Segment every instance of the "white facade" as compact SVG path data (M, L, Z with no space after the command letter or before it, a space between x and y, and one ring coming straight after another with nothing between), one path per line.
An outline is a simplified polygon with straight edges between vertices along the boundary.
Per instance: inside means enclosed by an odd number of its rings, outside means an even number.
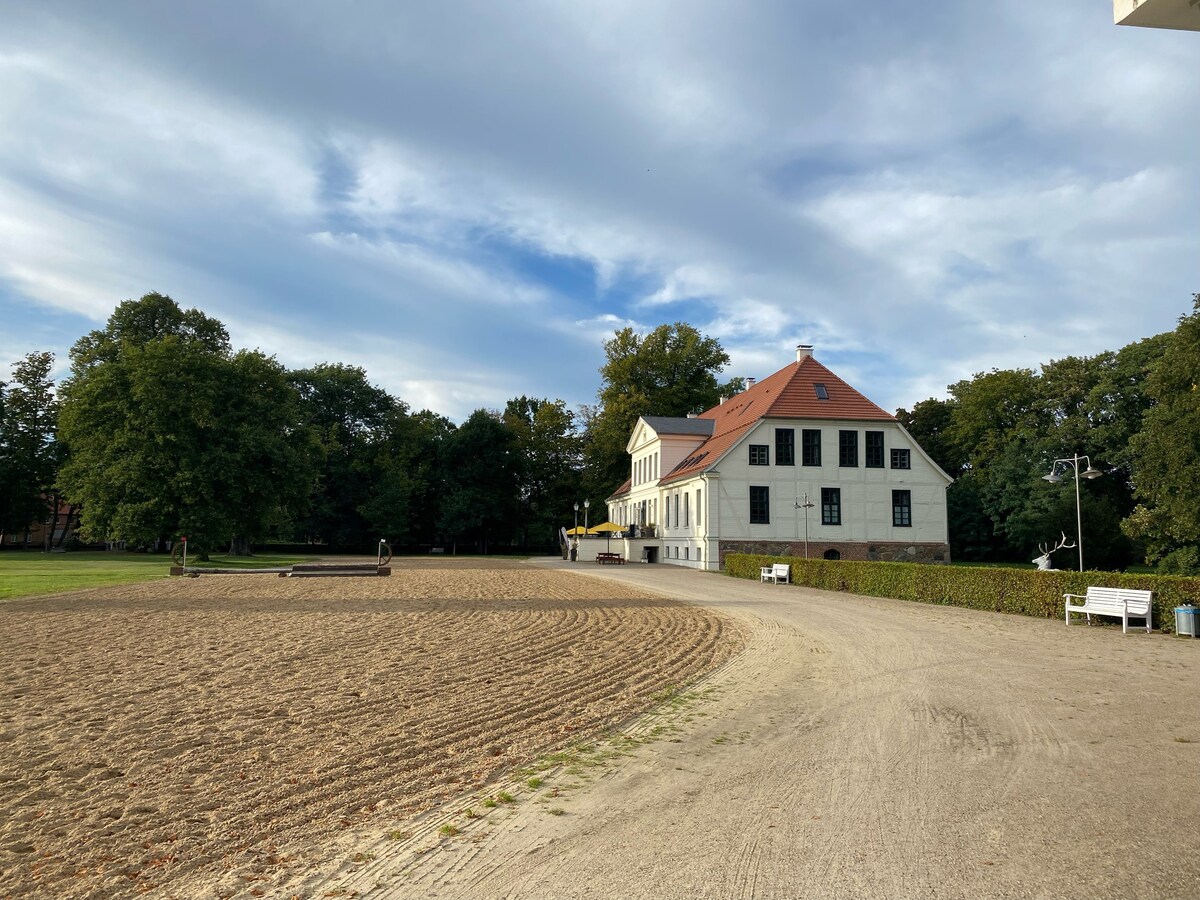
M719 569L724 551L804 555L807 511L807 545L814 558L832 552L845 559L949 559L946 490L952 480L935 464L895 418L879 410L813 360L805 368L789 367L724 406L690 419L640 418L627 445L631 460L630 480L609 501L609 518L618 524L636 527L638 555L648 549L653 561L707 569ZM792 398L827 383L847 398L833 409L862 408L865 418L819 418L809 415L754 415L781 399L788 410L798 408ZM746 409L744 424L729 422Z

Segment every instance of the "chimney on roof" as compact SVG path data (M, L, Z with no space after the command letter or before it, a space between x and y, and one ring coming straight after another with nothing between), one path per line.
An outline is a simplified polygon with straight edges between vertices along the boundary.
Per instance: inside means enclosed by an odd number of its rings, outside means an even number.
M746 387L746 391L754 387L757 379L753 377L746 377L745 379Z
M813 355L813 345L809 344L798 344L796 350L797 362L801 362L806 358L811 358Z

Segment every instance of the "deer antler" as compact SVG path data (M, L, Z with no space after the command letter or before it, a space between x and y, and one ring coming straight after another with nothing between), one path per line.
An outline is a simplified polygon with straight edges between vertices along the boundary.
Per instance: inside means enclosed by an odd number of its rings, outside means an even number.
M1062 536L1061 540L1054 549L1056 551L1059 549L1073 549L1077 544L1073 541L1068 544L1065 532L1062 532Z

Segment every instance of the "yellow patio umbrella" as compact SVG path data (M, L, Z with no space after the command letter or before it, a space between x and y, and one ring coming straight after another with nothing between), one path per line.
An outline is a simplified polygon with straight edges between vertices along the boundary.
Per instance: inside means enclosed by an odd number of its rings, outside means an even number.
M612 522L605 522L587 530L589 534L599 534L607 532L619 532L624 530L625 527Z
M582 526L576 526L571 529L566 530L566 534L570 536L578 536L587 534L590 532Z
M603 533L606 535L606 550L610 548L611 534L615 532L620 532L624 530L624 527L610 521L598 525L588 529L588 533L597 535Z

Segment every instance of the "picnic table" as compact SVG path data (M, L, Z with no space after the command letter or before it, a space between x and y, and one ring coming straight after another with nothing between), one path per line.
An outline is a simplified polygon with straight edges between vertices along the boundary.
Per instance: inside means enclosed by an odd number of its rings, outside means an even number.
M605 552L596 553L596 560L597 564L617 564L622 565L626 562L624 558L620 553Z

